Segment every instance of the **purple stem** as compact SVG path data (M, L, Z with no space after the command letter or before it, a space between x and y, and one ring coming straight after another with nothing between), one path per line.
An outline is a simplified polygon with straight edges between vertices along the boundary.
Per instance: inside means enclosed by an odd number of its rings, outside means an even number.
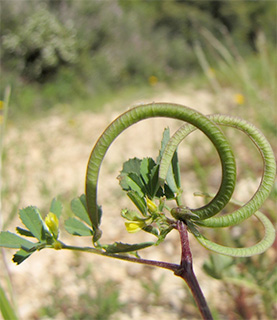
M175 271L175 275L180 277L187 283L196 302L199 310L204 320L213 320L213 318L206 301L193 270L192 259L192 255L190 250L187 227L183 221L178 220L176 226L179 232L181 241L182 252L180 265L177 271Z

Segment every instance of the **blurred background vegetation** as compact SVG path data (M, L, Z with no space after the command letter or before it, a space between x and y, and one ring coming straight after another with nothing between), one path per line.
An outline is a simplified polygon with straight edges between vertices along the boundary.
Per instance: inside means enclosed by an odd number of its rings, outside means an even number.
M224 61L227 57L214 40L218 41L233 61L232 70L235 64L243 66L242 56L247 60L252 59L253 63L261 49L265 51L264 45L266 41L266 55L273 55L276 44L276 3L272 1L190 1L183 0L161 1L142 0L138 1L115 0L111 1L37 0L17 1L1 0L1 54L2 70L1 93L7 84L12 85L13 93L12 102L14 112L40 112L58 103L68 102L72 104L76 101L85 107L93 101L96 109L105 97L109 98L115 93L125 88L142 87L160 82L173 85L182 82L191 83L196 76L206 75L211 78L215 68L220 69L220 81L223 86L230 85L230 71L225 69L231 61ZM260 73L269 70L256 70L259 74L249 74L250 80L263 78ZM203 51L208 64L204 62L205 72L199 49ZM213 34L213 40L208 34ZM266 67L272 70L272 65Z
M74 113L82 110L101 111L106 102L121 99L124 103L136 100L136 91L147 98L154 94L170 89L192 87L197 96L197 89L207 89L215 99L223 102L222 111L215 103L214 112L226 112L243 117L253 122L263 131L275 150L277 116L276 107L277 96L276 83L277 66L276 51L277 31L276 27L277 11L276 1L197 1L175 0L170 1L140 0L135 1L121 0L104 1L68 0L1 0L1 28L0 32L1 50L1 69L0 98L3 99L6 86L12 87L8 118L17 127L22 124L22 116L27 117L26 128L34 118L39 118L61 105L66 106ZM270 251L258 257L232 260L212 255L204 262L204 271L212 277L221 281L220 297L228 294L229 304L214 303L214 319L273 319L276 314L277 278L275 263L276 256ZM122 283L111 288L109 280L98 283L92 276L90 289L95 283L104 289L92 297L88 287L75 306L63 289L66 285L55 281L53 300L41 306L40 317L53 318L62 311L69 319L110 319L111 315L123 307L118 297ZM7 229L16 216L27 180L25 170L27 155L22 153L17 171L21 178L14 183L8 174L2 169L3 183L1 192L4 202L12 204L12 210L7 210L4 224ZM185 174L193 170L200 190L207 191L207 182L212 181L212 168L214 154L207 155L199 142L196 146L191 145L191 155L200 148L200 157L186 162ZM238 237L224 231L207 234L215 241L233 246L245 245L249 238L260 239L260 231L254 221L242 226ZM153 305L163 305L173 312L166 293L162 295L160 289L163 280L152 281L152 276L141 284L145 291L141 303L146 308L145 296L152 296ZM259 155L245 150L244 164L239 172L238 181L249 174L254 181L262 172L256 161ZM18 141L16 146L10 144L3 149L3 167L16 165L11 162L16 159L11 151L18 155L25 146ZM276 220L277 184L263 210L272 220ZM198 314L193 302L187 296L182 303L182 308L174 311L178 318L187 316L183 310L183 305L192 310L190 317L196 319ZM44 163L40 161L41 168L47 168L51 154L47 140L43 136L40 147L45 151ZM40 196L49 204L52 185L44 180ZM72 267L71 272L76 275L73 281L77 286L83 278L88 282L87 271L78 272ZM236 147L242 136L232 132L232 142ZM71 193L64 196L64 202L70 201L76 188L70 185ZM78 132L71 118L72 130ZM232 93L219 99L225 91ZM125 306L127 315L131 307ZM69 315L63 310L68 310L74 314ZM80 256L75 262L82 262ZM4 138L0 135L1 145Z

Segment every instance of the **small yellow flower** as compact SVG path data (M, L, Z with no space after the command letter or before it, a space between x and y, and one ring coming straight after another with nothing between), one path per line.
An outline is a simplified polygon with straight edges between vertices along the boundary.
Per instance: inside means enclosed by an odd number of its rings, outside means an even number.
M45 218L45 222L50 231L53 235L56 240L58 238L59 230L59 222L58 218L54 213L50 212L49 212L47 216Z
M4 102L0 100L0 110L4 109Z
M238 93L234 95L234 99L236 104L241 105L243 105L245 101L245 99L244 95L243 95L239 93Z
M159 79L155 76L153 75L149 77L148 80L148 81L151 86L155 86L157 84L158 80Z
M126 223L125 221L125 226L128 232L131 233L135 233L139 231L145 226L145 222L143 221L127 221Z
M147 207L150 213L154 213L157 212L157 208L158 209L155 203L152 201L147 197L146 198Z

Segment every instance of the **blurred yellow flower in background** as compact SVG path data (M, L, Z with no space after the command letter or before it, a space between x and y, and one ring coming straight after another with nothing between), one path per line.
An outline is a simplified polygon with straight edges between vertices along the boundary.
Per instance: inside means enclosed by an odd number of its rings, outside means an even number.
M148 81L151 86L155 86L158 82L158 78L155 76L153 75L149 77L148 80Z
M235 94L234 97L235 103L239 105L243 105L245 103L245 99L244 95L243 95L239 93Z

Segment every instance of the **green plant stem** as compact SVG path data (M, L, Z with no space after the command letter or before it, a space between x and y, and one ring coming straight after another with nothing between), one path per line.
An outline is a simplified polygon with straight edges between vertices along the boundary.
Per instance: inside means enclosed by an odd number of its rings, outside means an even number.
M182 221L178 220L176 226L179 232L181 241L182 251L180 266L176 272L175 270L175 275L180 277L186 282L189 287L197 305L203 319L206 320L212 320L213 318L208 306L205 298L193 270L192 256L189 244L188 233L186 224Z

